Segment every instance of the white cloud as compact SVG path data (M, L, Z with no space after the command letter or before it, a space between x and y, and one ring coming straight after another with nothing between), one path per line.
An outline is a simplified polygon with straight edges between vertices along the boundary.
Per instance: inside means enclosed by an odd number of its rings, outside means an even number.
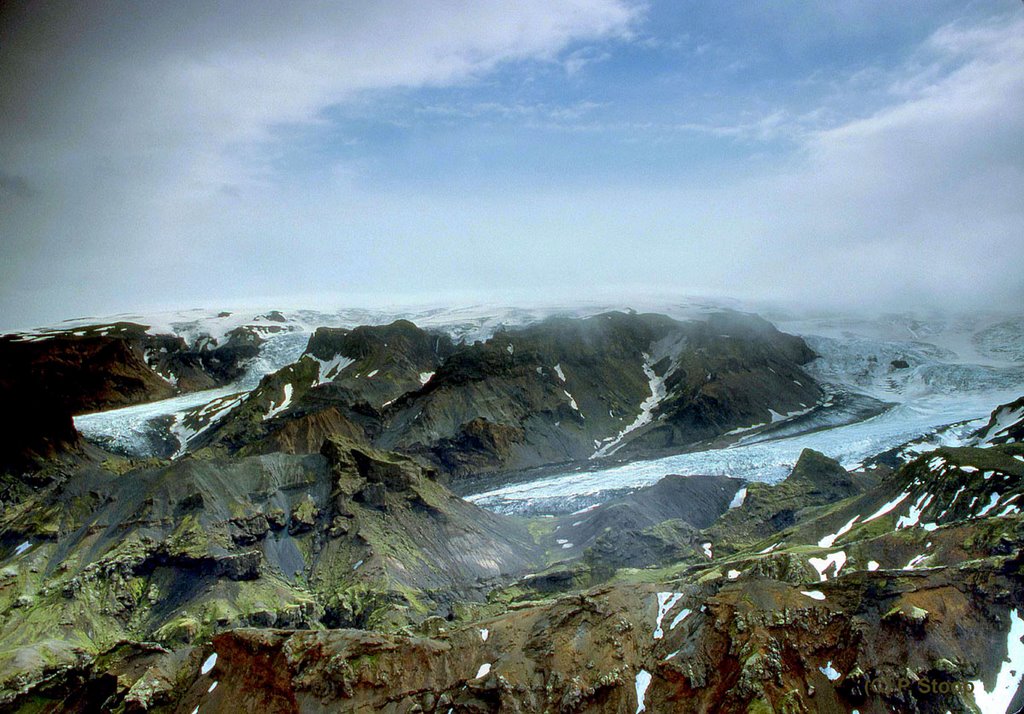
M791 252L804 253L817 240L827 241L835 263L867 285L874 270L876 290L891 299L901 293L932 299L972 299L1019 294L1022 284L1018 270L1005 270L1005 258L1015 255L1024 233L1024 207L1019 198L1019 187L1024 184L1024 157L1020 150L1024 118L1018 108L1024 105L1024 20L1002 26L944 27L932 36L926 46L936 53L930 67L921 68L917 60L889 79L902 88L891 104L866 117L808 135L805 163L781 185L777 199L788 204L795 238ZM917 82L921 76L933 77L928 83Z
M26 89L8 94L7 104L34 102L17 112L33 122L4 126L9 148L3 158L23 169L40 166L40 152L64 169L74 160L124 159L170 170L188 167L187 177L201 185L215 184L240 169L222 156L250 142L268 139L277 126L317 121L324 109L367 90L450 84L480 75L502 62L533 58L551 59L572 43L627 33L637 11L621 0L536 0L511 4L496 2L446 3L443 10L425 3L397 0L371 3L243 3L216 13L179 2L153 16L138 17L119 28L119 9L105 17L100 5L82 30L84 37L51 60L13 65L3 84ZM41 28L31 27L13 37L13 54L43 51ZM61 93L48 97L42 87L69 84L73 75L76 82ZM106 35L119 31L136 35L137 44ZM72 151L74 158L48 150L56 145Z
M271 180L273 163L286 150L274 137L283 126L322 123L324 110L372 91L470 82L506 62L534 59L551 62L580 43L627 35L640 11L626 0L529 0L513 3L477 0L437 4L395 0L380 2L297 2L179 3L27 7L3 27L4 62L0 62L0 133L5 137L0 150L6 185L20 190L1 192L0 231L7 237L0 256L8 264L4 300L20 306L45 298L49 291L38 283L42 274L83 281L79 293L102 293L106 287L90 283L96 272L119 273L155 261L187 272L211 255L232 252L232 234L212 235L210 219L229 208L239 186L258 186ZM130 280L118 278L122 294L132 300ZM63 285L56 293L75 293L76 288Z
M581 42L631 35L638 10L615 0L536 1L512 4L485 2L447 4L443 16L414 2L240 5L222 15L210 5L163 4L159 17L81 11L62 38L38 29L20 38L0 37L11 61L0 64L0 106L0 224L7 319L58 319L82 310L135 308L155 299L188 304L324 289L423 292L439 288L489 289L630 284L729 294L901 305L914 301L1019 300L1024 288L1018 257L1024 222L1019 186L1023 185L1024 21L943 27L895 69L869 68L834 84L841 108L830 107L827 86L817 107L758 106L710 121L666 123L664 115L615 114L599 95L558 105L510 97L504 102L426 105L425 114L512 121L623 134L651 143L672 132L731 142L783 142L795 150L725 163L712 181L690 178L684 165L677 176L631 174L587 184L586 169L562 183L508 186L500 178L453 196L442 185L374 184L359 165L338 164L326 180L279 182L275 163L289 155L282 127L329 125L325 110L388 90L478 82L503 63L522 59L571 65Z

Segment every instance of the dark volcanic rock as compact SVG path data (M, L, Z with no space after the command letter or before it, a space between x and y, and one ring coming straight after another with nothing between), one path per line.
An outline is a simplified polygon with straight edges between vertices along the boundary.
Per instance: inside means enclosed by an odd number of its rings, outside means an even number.
M625 496L613 499L584 513L561 516L554 520L555 529L547 538L548 545L556 550L571 542L570 553L586 552L586 559L592 568L640 567L653 564L672 562L701 552L700 530L709 526L724 513L744 482L723 476L691 476L669 475L652 485Z
M123 337L98 336L94 337L57 337L29 342L6 338L0 340L0 376L8 385L29 379L39 389L55 396L60 395L65 403L65 410L73 415L144 402L173 395L175 388L148 366L129 340Z
M795 525L812 510L862 492L872 484L870 477L864 476L856 479L837 462L816 451L805 448L788 478L779 484L749 483L743 505L728 512L706 531L713 544L724 543L730 548L748 545Z
M256 550L225 556L216 560L216 573L233 581L256 580L260 574L260 565L262 561L261 551Z
M983 443L1011 443L1024 441L1024 396L1012 402L999 406L993 412L987 425L975 434L976 439Z
M552 318L530 327L499 331L485 342L456 346L448 338L403 321L376 327L317 329L300 361L269 376L223 419L192 442L194 447L214 446L248 454L284 450L297 453L313 451L317 438L339 434L383 449L411 454L430 462L450 477L464 477L604 457L634 456L659 450L674 451L740 427L810 408L823 394L801 366L814 356L801 339L781 333L759 317L737 313L711 314L706 320L679 322L660 315L608 313L585 319Z
M853 478L837 461L811 449L804 449L787 480L794 486L803 488L809 504L815 504L833 502L859 493L862 489Z
M462 425L453 437L440 440L431 450L430 454L438 461L439 465L445 472L458 474L479 473L501 467L510 461L515 445L523 443L525 438L525 432L521 427L505 424L496 424L483 417L477 417Z

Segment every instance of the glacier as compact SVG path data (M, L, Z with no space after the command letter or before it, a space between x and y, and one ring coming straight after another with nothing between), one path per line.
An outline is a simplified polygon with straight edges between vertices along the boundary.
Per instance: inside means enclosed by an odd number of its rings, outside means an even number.
M998 406L1024 393L1024 318L1002 315L956 316L902 314L868 318L833 315L813 317L763 310L762 314L781 330L802 336L819 357L805 368L830 393L830 399L806 415L791 415L767 431L747 435L729 448L687 453L617 465L585 464L526 483L515 483L469 496L470 500L499 512L552 513L580 510L617 494L653 483L668 473L728 475L773 483L785 477L804 447L816 449L852 468L878 453L905 446L905 454L921 453L944 444L960 443ZM246 375L235 384L151 403L75 417L75 425L86 438L118 452L137 457L181 452L181 439L195 435L171 431L191 411L252 391L262 377L297 360L316 326L350 327L408 319L423 327L444 330L458 341L484 340L500 328L530 324L552 315L586 316L624 305L596 303L518 308L497 305L445 306L396 309L295 310L284 313L285 322L266 323L260 313L182 312L153 316L117 315L152 326L149 331L179 334L191 342L223 336L228 329L245 324L283 330L259 333L266 339L257 358L246 365ZM673 302L650 301L633 305L680 319L693 319L726 305L716 302L690 300ZM867 420L856 415L872 399L892 406ZM59 327L73 330L75 320ZM98 321L83 317L82 325Z
M235 383L222 387L185 394L163 400L111 410L80 415L74 418L75 427L87 439L115 452L136 457L148 457L160 451L153 445L168 440L175 442L166 451L176 454L184 453L183 439L194 435L173 427L180 425L187 413L233 395L243 395L256 387L264 376L298 360L305 348L310 333L303 330L269 335L258 356L245 365L245 375Z
M839 461L845 468L856 469L873 456L904 446L911 456L946 445L964 445L972 433L985 425L993 409L1024 394L1024 364L1015 361L1022 353L1024 331L1019 320L966 321L937 318L930 322L908 317L891 316L876 321L831 319L775 321L779 328L802 337L820 357L805 367L838 402L863 395L892 405L880 414L857 422L831 426L829 409L785 422L770 433L749 436L726 448L703 450L594 469L581 466L526 482L519 482L465 496L478 505L504 514L545 515L568 513L593 506L611 498L655 483L668 474L729 476L775 484L787 476L805 447L816 450ZM902 359L909 366L897 369L892 362Z

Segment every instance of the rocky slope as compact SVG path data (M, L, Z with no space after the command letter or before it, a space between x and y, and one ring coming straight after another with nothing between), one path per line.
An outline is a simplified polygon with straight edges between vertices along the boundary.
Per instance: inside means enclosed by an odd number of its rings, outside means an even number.
M223 461L188 460L118 472L94 465L83 467L72 477L5 511L0 520L5 565L0 577L1 642L0 671L36 671L75 660L81 652L96 652L126 638L188 644L225 627L238 625L399 627L433 615L450 615L456 603L482 601L494 586L543 564L543 553L523 526L457 499L433 479L435 474L404 457L388 455L337 437L325 442L320 454L293 456L280 454Z
M97 660L82 654L53 666L11 703L70 711L87 701L126 711L233 711L240 707L262 711L503 712L767 711L878 712L996 712L1020 706L1018 686L1024 659L1022 552L1024 521L1013 507L1024 482L1024 445L1013 443L981 449L948 449L918 459L867 490L820 455L808 452L794 472L789 490L777 485L779 505L790 507L800 490L815 489L793 525L773 524L753 532L750 523L763 523L771 497L751 489L740 499L735 484L709 482L699 497L729 499L726 513L696 534L709 545L652 568L619 567L605 583L582 588L565 581L562 592L533 588L521 581L493 588L486 604L460 611L449 621L426 618L406 632L384 623L383 630L229 629L190 646L119 644ZM640 514L680 490L681 478L661 488L608 506L606 515L627 507Z

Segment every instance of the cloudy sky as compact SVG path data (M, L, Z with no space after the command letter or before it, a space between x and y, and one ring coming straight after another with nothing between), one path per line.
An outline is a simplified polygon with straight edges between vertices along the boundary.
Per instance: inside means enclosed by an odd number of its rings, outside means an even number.
M0 12L0 327L29 326L82 315L145 309L311 301L336 303L462 294L495 297L646 290L802 301L822 305L1020 307L1024 294L1024 2L1015 1L705 2L606 0L271 2L12 2Z

